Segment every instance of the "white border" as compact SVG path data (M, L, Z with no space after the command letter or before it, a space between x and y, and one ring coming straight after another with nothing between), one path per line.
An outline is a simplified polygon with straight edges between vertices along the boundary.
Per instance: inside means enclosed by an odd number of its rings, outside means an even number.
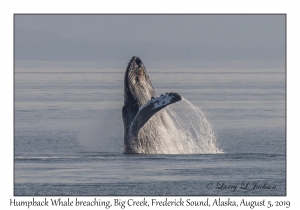
M280 200L287 200L291 201L291 205L290 209L297 209L296 206L300 207L298 199L299 183L297 179L299 176L298 162L299 156L299 140L298 133L299 103L297 103L300 90L299 85L299 44L300 36L299 32L300 20L298 4L286 1L256 1L239 1L241 0L229 1L216 0L208 1L166 1L152 0L151 3L143 3L143 1L132 0L122 1L107 1L103 2L86 0L87 1L67 1L59 0L45 1L35 0L23 1L19 0L11 1L5 0L1 2L1 11L0 15L1 33L0 45L1 53L0 87L1 95L1 145L0 149L2 170L1 171L1 196L0 205L1 209L5 209L9 208L9 200L14 198L13 193L13 86L13 14L18 13L152 13L220 13L224 14L229 13L276 13L287 14L287 102L287 173L287 197L269 197L265 198L273 201ZM248 200L261 200L263 197L247 197ZM241 200L243 197L233 197L232 200ZM22 197L17 197L19 201ZM257 207L254 209L263 209ZM27 196L25 200L29 200Z

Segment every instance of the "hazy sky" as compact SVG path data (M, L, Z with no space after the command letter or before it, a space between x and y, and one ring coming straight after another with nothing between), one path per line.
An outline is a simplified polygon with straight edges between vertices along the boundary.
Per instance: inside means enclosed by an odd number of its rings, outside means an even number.
M285 62L285 35L286 31L285 20L285 15L14 15L15 41L15 60L86 60L100 61L105 60L128 60L135 54L143 59L154 60L182 60L205 61L252 61Z

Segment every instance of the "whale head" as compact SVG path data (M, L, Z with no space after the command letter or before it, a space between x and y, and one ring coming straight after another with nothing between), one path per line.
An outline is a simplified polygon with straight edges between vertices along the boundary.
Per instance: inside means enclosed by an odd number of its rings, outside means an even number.
M153 97L155 97L155 93L147 72L145 67L143 63L139 57L133 56L129 63L128 64L125 74L124 83L124 105L130 106L139 107L143 105L149 100Z

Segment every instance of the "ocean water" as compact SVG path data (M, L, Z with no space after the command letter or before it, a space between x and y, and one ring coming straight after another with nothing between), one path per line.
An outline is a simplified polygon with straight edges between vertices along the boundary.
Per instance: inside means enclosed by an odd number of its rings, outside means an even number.
M215 137L214 145L219 151L204 149L194 154L123 154L123 126L121 110L123 105L123 80L126 64L108 68L98 65L62 65L58 62L20 62L15 65L14 82L14 196L58 195L79 196L91 195L95 196L142 195L195 195L199 196L220 195L286 195L286 101L285 68L212 68L175 68L155 66L150 67L144 62L157 95L171 91L180 93L185 99L204 113L206 119L213 129ZM171 106L181 120L190 109L183 101ZM193 124L199 123L194 119Z

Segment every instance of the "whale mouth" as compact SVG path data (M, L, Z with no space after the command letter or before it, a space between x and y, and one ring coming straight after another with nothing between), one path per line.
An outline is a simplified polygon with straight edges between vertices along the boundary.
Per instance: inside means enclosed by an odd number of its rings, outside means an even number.
M129 63L128 64L125 75L124 82L125 87L124 88L124 94L125 104L127 103L136 104L140 106L144 104L153 97L155 97L155 93L145 67L143 63L139 57L133 56Z

